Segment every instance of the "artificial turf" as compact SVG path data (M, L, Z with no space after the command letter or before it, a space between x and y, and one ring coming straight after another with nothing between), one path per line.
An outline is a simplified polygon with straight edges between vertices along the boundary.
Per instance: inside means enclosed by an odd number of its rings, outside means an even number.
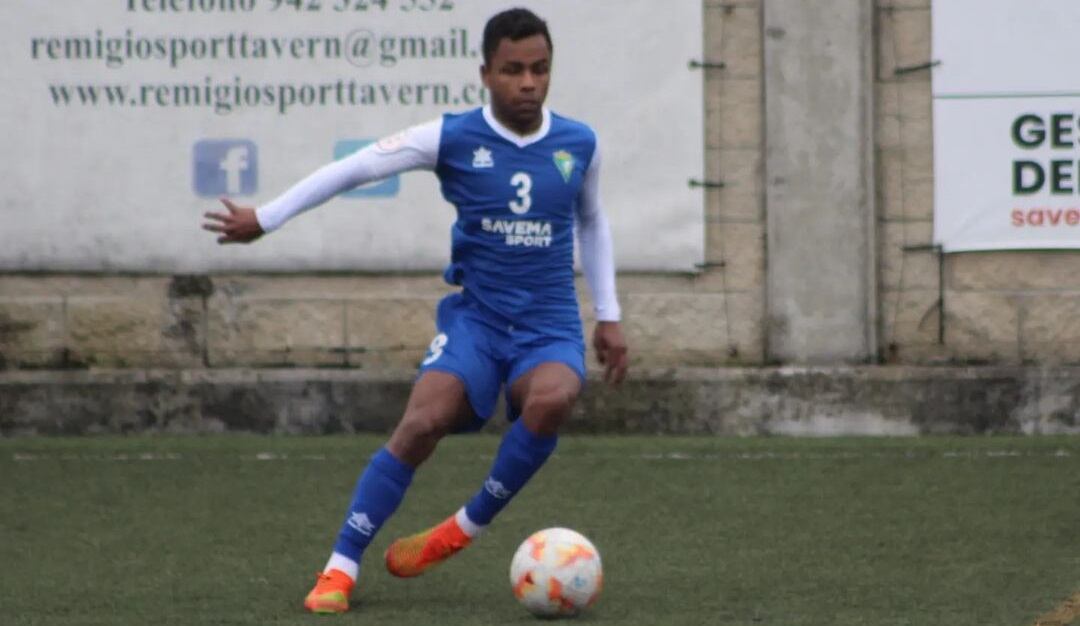
M575 621L592 624L845 625L1028 625L1080 590L1080 437L871 439L564 437L551 461L478 542L445 565L416 580L395 580L382 568L381 553L392 537L424 528L453 512L481 485L498 440L487 434L447 439L418 474L398 514L382 529L365 561L352 613L328 618L303 614L301 602L332 543L357 475L382 437L291 438L240 436L173 438L160 437L0 440L0 625L101 624L345 624L443 625L534 624L511 595L507 569L515 547L531 532L547 526L569 526L589 536L602 552L606 587L597 605Z

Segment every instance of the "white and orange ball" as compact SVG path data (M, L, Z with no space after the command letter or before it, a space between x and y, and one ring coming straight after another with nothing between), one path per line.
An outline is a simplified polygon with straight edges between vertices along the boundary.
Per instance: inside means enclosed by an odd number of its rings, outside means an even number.
M518 548L511 562L510 579L514 595L532 614L540 616L574 616L594 603L600 594L603 584L602 564L599 552L589 540L578 532L564 528L550 528L533 533Z

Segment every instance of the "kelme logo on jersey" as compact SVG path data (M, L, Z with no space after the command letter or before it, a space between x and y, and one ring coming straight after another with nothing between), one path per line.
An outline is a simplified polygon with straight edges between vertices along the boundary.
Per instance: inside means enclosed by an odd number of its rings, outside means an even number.
M491 151L483 146L479 146L474 152L472 166L475 168L490 168L494 167L494 162Z
M554 164L559 171L563 178L564 182L568 183L573 173L574 165L574 156L565 150L560 150L553 153Z

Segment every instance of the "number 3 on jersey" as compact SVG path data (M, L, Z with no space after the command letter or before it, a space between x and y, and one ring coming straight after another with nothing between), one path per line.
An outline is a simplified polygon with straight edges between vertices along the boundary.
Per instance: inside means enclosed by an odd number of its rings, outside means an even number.
M442 356L443 352L443 348L448 344L448 337L445 333L437 334L429 345L428 356L422 361L422 365L428 365L432 363Z
M515 187L517 191L517 199L509 202L509 207L513 213L520 215L525 213L531 208L531 194L532 180L530 174L523 172L517 172L512 177L510 181L511 186Z

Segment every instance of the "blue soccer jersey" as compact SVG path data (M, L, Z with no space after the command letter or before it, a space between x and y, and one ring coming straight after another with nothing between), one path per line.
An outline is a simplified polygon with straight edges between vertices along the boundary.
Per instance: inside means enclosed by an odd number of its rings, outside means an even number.
M573 270L575 228L581 248L583 268L592 293L597 320L616 321L621 315L615 292L610 229L600 207L598 185L600 155L594 133L588 126L544 110L541 128L527 136L518 136L495 119L489 107L443 117L390 136L312 174L255 212L264 231L271 232L291 218L354 186L413 169L431 169L439 178L443 195L456 209L457 217L451 232L451 260L444 273L447 282L464 288L440 301L436 317L437 334L421 364L421 371L436 370L450 372L462 380L479 421L470 426L476 427L493 412L499 391L541 363L564 363L585 380L584 347Z
M480 108L466 113L443 116L436 170L444 197L457 208L457 220L453 226L451 261L444 274L448 283L464 286L466 296L474 299L488 312L515 325L580 336L580 318L575 293L573 263L575 205L596 147L596 136L588 126L552 113L545 117L545 126L537 134L541 139L524 145L496 131Z
M573 286L573 237L575 222L582 255L582 264L592 295L597 320L616 321L621 317L615 290L610 230L598 198L599 155L595 133L586 125L544 110L541 128L527 136L518 136L498 122L488 106L459 114L450 114L387 137L317 171L255 211L263 232L272 232L294 217L353 187L410 170L425 169L434 171L440 180L444 197L456 207L458 221L453 226L451 262L444 273L449 283L463 286L468 295L493 315L531 325L563 326L578 316Z

